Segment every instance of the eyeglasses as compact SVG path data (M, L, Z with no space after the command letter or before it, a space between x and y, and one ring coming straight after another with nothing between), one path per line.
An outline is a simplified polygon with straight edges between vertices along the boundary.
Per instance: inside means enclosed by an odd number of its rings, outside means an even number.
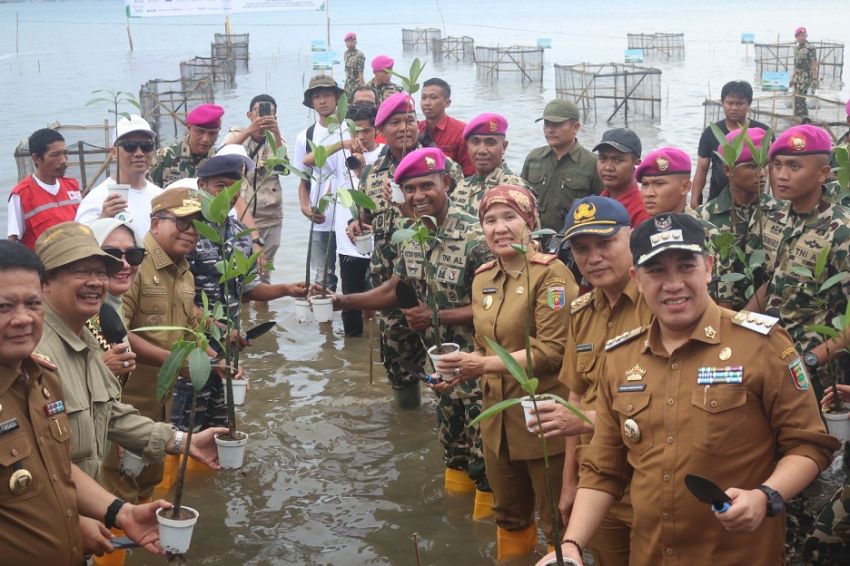
M108 280L108 272L102 268L93 268L76 267L65 270L73 277L82 281L86 281L93 277L102 281Z
M144 153L148 153L153 151L154 147L154 142L135 142L129 141L118 144L122 148L129 153L135 153L140 147Z
M118 259L126 259L127 263L132 266L139 266L143 261L146 251L144 248L138 247L131 247L124 251L123 251L118 248L110 247L103 247L102 249L108 254Z
M187 232L190 228L194 229L194 222L195 217L193 216L179 218L170 216L155 216L161 220L169 220L175 222L176 227L178 231L183 232Z

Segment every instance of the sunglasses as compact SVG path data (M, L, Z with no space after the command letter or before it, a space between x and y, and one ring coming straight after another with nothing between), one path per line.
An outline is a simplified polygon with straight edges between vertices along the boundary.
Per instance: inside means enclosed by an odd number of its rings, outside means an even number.
M127 263L132 266L137 266L142 263L146 253L145 248L135 247L131 247L124 251L117 248L109 247L104 247L103 250L108 254L118 259L126 259Z
M154 142L123 142L119 144L117 144L129 153L135 153L140 147L144 153L148 153L153 151L154 147Z
M194 228L194 220L199 217L196 215L186 217L180 217L180 218L169 216L157 216L155 217L161 220L167 220L175 222L176 227L178 231L182 232L186 232L193 228Z

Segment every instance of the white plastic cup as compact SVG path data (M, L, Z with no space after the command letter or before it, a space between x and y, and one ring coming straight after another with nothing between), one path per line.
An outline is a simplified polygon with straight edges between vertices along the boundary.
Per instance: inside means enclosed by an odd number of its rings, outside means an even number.
M199 514L197 510L184 506L180 508L185 509L194 515L194 518L184 519L174 519L163 517L162 513L172 511L169 509L157 509L156 516L159 527L160 546L167 552L173 554L185 554L188 550L190 545L194 527L198 520Z
M219 434L214 435L215 441L218 449L219 463L224 469L236 469L241 468L243 464L245 451L248 439L248 434L237 430L236 435L242 437L237 440L233 440L221 439Z
M129 192L131 189L130 185L126 184L112 184L108 186L109 194L118 194L125 202L129 203ZM115 215L115 218L123 222L132 223L132 216L126 208Z
M232 383L234 406L241 406L245 404L246 393L248 385L248 379L234 379L230 382ZM224 391L225 401L227 401L228 393L227 388L225 383Z
M534 408L534 404L530 396L526 396L521 399L521 403L524 413L526 423L535 417ZM545 394L541 394L536 396L537 405L539 409L543 405L556 402L551 397ZM526 428L530 433L537 434L539 430L528 427Z
M435 373L440 375L440 377L453 377L451 376L444 376L437 371L436 366L437 362L445 355L452 353L458 352L460 350L460 346L455 343L444 343L440 345L443 349L449 348L451 351L440 354L433 353L437 350L438 346L433 346L429 348L427 352L432 363Z
M303 299L295 299L295 304L296 318L299 323L307 323L313 321L313 314L311 308L310 301Z
M333 316L333 297L328 297L315 296L310 298L310 304L311 302L314 317L317 322L322 323L331 321Z
M372 253L374 249L374 243L372 235L372 232L366 232L359 235L355 236L355 245L358 252L363 255L367 255Z
M579 563L573 559L565 557L563 557L563 562L564 566L579 566ZM553 559L546 563L545 562L545 566L557 566L557 559Z
M396 204L405 204L405 196L400 186L395 183L391 183L392 193L392 202Z
M823 416L826 421L827 428L829 433L843 441L850 441L850 415L846 411L850 409L850 405L846 403L841 405L845 412L833 413L823 413Z
M142 471L146 465L146 463L143 457L129 451L125 449L122 456L120 469L123 474L129 477L137 477Z

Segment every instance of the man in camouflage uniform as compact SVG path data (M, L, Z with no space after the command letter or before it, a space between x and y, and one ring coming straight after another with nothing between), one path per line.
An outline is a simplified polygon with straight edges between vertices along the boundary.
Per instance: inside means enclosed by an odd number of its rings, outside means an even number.
M697 208L696 213L700 219L718 228L720 234L732 234L732 240L716 246L719 265L717 271L720 276L730 273L745 274L745 265L737 256L735 248L744 253L747 259L755 249L761 249L761 237L764 217L779 206L779 202L763 190L766 180L766 168L756 164L749 146L745 143L741 154L731 170L727 164L723 166L728 182L719 195ZM758 266L752 279L746 277L733 283L722 283L723 296L717 298L720 305L737 311L743 309L755 289L765 282L763 266ZM765 130L758 128L750 128L746 132L754 146L758 148L771 140L764 140ZM725 136L729 143L734 142L743 131L737 128Z
M374 233L374 250L371 260L370 270L372 287L377 287L392 277L394 264L398 255L397 247L391 241L400 212L385 195L397 166L405 154L417 148L417 126L413 100L407 93L397 93L386 100L379 109L374 124L386 141L386 150L375 162L366 166L361 174L360 187L377 205L375 210L363 220ZM399 364L399 360L408 360L420 366L424 364L425 352L419 336L408 327L401 312L394 308L387 308L378 313L378 318L381 335L381 351L383 363L395 397L403 407L418 406L419 400L417 378L408 374ZM452 164L450 168L454 183L463 178L459 166ZM360 229L358 223L352 221L347 228L351 236L358 234Z
M173 182L184 178L195 177L195 170L204 160L215 154L215 143L218 137L222 123L221 119L224 113L223 107L212 104L202 104L188 113L186 119L188 131L184 138L170 146L160 148L154 156L149 172L150 179L157 186L165 188Z
M847 383L848 367L842 344L835 340L824 341L822 337L806 328L811 325L830 325L835 316L844 314L850 294L850 283L848 279L820 293L820 287L829 278L841 272L850 272L850 209L835 203L825 196L824 184L829 174L828 159L832 140L826 131L811 125L801 125L790 128L781 134L771 146L769 157L775 196L788 201L767 216L764 223L763 242L770 279L757 294L767 313L780 318L783 328L790 334L812 380L813 387L818 397L822 397L824 386L831 382ZM803 536L811 529L816 511L811 508L806 490L788 504L788 524L786 548L788 556L799 556ZM829 248L825 269L816 275L815 263L824 248Z
M373 88L377 94L377 104L380 105L390 96L402 91L402 87L396 84L391 82L392 76L392 71L394 64L394 60L390 57L386 55L379 55L372 60L371 65L374 75L367 85Z
M807 31L805 27L798 27L794 34L797 45L795 49L794 66L790 84L794 92L794 115L801 117L809 116L806 96L813 93L817 85L818 69L818 63L816 50L807 40Z
M349 32L344 37L344 41L347 48L344 54L344 64L346 77L344 85L344 89L348 96L352 97L355 90L365 83L364 77L365 57L363 53L356 48L357 42L357 37L355 33Z
M483 240L480 226L476 218L450 206L448 191L451 179L447 168L449 164L439 148L422 148L409 153L399 163L394 178L405 194L405 206L417 216L430 216L436 221L434 225L426 218L422 222L434 236L424 251L413 239L400 243L393 275L379 286L364 293L335 296L335 309L387 309L397 305L396 288L401 280L415 288L419 302L418 306L402 309L407 325L430 346L454 343L467 352L474 349L471 301L472 280L478 267L494 258ZM481 413L482 395L476 381L466 381L454 389L442 382L431 387L439 394L438 409L439 437L444 449L444 457L448 477L452 475L449 470L465 470L481 492L490 490L485 478L483 454L478 428L469 426L469 422ZM433 323L436 315L438 328Z
M510 184L530 188L522 178L513 175L503 158L508 145L506 138L507 121L503 116L493 113L485 113L476 117L468 123L463 132L463 138L467 147L467 152L475 168L475 172L464 180L451 194L452 205L477 218L480 202L487 190L498 185Z

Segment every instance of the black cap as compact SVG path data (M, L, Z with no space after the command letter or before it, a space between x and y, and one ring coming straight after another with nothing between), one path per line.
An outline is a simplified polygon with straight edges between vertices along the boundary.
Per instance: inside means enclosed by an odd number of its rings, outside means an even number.
M245 160L242 156L230 154L228 155L217 155L208 159L199 166L196 170L196 174L198 178L222 177L227 177L236 180L241 180L246 166Z
M616 150L625 153L634 153L639 159L642 152L642 147L640 139L634 131L626 128L617 128L604 132L601 142L593 148L594 153L604 146L610 146Z
M705 231L701 223L696 219L685 214L669 213L663 213L643 222L634 230L631 236L630 244L635 266L642 266L652 258L665 251L672 250L680 250L703 254L705 250Z

